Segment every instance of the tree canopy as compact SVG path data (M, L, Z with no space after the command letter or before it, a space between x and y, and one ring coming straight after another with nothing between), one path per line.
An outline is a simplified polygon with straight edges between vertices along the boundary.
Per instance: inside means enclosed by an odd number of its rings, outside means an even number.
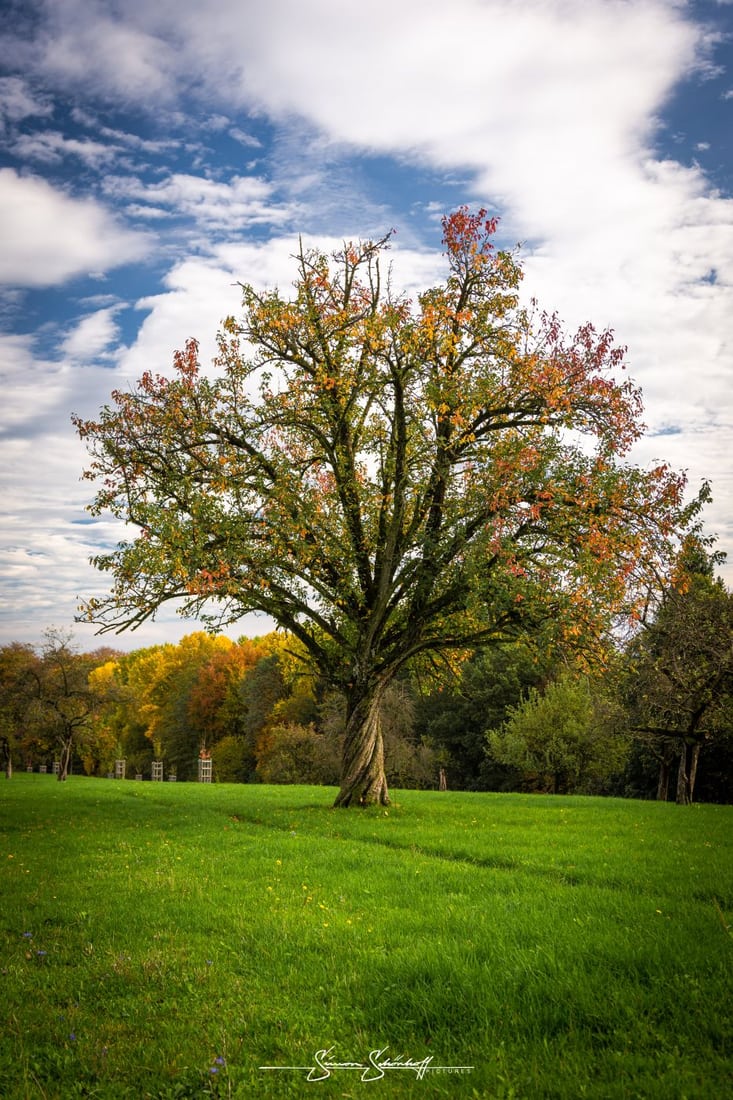
M624 460L642 430L639 390L621 375L625 350L589 324L569 335L556 317L520 303L521 268L515 255L495 248L496 219L461 208L443 220L447 278L412 301L395 291L382 262L389 240L345 245L333 258L300 246L293 294L243 287L243 317L224 321L212 371L201 368L194 339L175 355L172 377L147 371L131 391L114 393L97 420L74 420L93 457L85 476L98 483L92 514L110 513L136 528L138 534L93 560L113 578L109 596L88 600L82 614L105 631L135 628L168 601L178 600L181 612L219 628L254 610L266 613L298 639L324 678L347 697L347 725L338 805L388 800L379 717L380 698L403 666L541 631L590 650L616 613L632 611L651 574L664 573L676 537L700 502L683 506L684 478L662 465L646 471Z

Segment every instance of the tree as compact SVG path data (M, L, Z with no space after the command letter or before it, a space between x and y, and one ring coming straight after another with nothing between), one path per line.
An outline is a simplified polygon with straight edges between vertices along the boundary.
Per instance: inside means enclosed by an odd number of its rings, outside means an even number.
M733 727L733 596L714 574L722 555L707 552L704 541L693 531L682 545L676 568L656 608L629 649L629 665L627 671L627 699L632 729L659 762L658 799L667 800L673 765L677 761L676 802L684 804L692 803L700 754L705 742L729 736Z
M219 639L227 643L212 648L211 654L198 668L187 700L187 714L191 725L199 731L201 747L211 747L223 737L241 732L240 726L241 722L238 694L238 689L246 675L255 667L261 656L260 648L250 640L244 638L238 645L226 639Z
M332 785L338 778L339 763L335 740L316 731L313 726L306 727L293 723L272 727L262 738L258 747L257 776L264 783L299 783Z
M37 655L31 646L16 642L0 647L0 760L7 779L11 779L13 772L13 759L17 758L23 733L25 716L27 705L27 688L30 670L35 667L38 661Z
M525 644L516 643L479 650L463 663L456 674L449 672L434 690L419 697L417 705L417 722L425 737L438 747L447 771L448 784L452 788L472 790L505 789L512 784L513 774L506 765L501 765L486 754L486 730L501 727L509 708L518 705L529 688L547 682L552 664L552 654L543 646L541 653Z
M226 731L218 721L217 710L223 705L229 685L227 676L212 675L218 658L230 654L236 645L226 637L213 638L205 632L200 631L184 636L176 646L166 646L152 670L155 675L147 691L149 706L147 735L180 779L189 780L197 775L199 753L203 749L210 750L214 741ZM200 689L208 682L210 698Z
M165 677L173 660L174 645L166 644L144 648L123 654L94 670L90 676L90 684L100 701L95 716L96 741L102 751L96 763L103 773L109 771L114 760L124 755L141 774L153 757L161 758L162 746L158 728L161 708L156 701L156 693L160 683Z
M628 749L628 741L616 736L609 721L609 712L598 689L594 691L589 678L566 674L548 685L544 692L532 687L526 698L516 706L509 709L509 716L500 728L490 731L487 736L490 753L496 760L529 773L531 781L541 789L556 793L598 790L609 777L623 768Z
M243 782L247 780L250 769L248 765L248 750L244 739L240 736L228 734L215 743L212 749L212 756L214 776L219 782Z
M66 781L73 751L80 748L85 736L90 734L98 698L89 683L89 675L94 668L103 663L110 654L109 649L90 654L79 654L73 646L71 637L59 631L49 630L46 634L39 662L29 669L29 687L30 705L27 714L28 719L36 724L42 736L48 739L59 754L58 781Z
M146 372L131 392L116 391L97 421L74 418L93 458L85 477L100 482L91 513L110 513L137 528L138 536L92 559L113 581L109 596L87 600L82 615L105 631L135 628L168 601L217 629L255 610L269 615L298 639L326 682L345 694L348 708L338 806L389 802L379 715L382 696L401 670L419 658L504 642L540 625L587 649L628 601L652 564L662 568L682 515L683 479L662 466L647 472L623 462L623 455L641 432L639 394L631 383L617 380L624 351L588 324L569 337L556 318L519 305L520 266L514 256L493 246L497 220L462 208L443 220L448 272L445 281L420 295L415 305L394 292L380 265L388 240L345 245L332 259L301 246L293 297L243 286L243 319L225 319L213 374L202 371L194 339L175 355L172 378Z

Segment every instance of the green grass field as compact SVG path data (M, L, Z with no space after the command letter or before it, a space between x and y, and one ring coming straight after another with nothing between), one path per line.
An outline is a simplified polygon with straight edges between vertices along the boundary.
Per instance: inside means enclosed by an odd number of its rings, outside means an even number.
M322 788L140 783L21 774L0 786L0 1096L5 1097L356 1097L637 1098L720 1098L733 1094L733 807L675 805L586 798L397 791L389 811L331 811L333 792ZM287 1069L316 1066L319 1050L330 1051L321 1061L363 1063L402 1059L402 1068L321 1070Z

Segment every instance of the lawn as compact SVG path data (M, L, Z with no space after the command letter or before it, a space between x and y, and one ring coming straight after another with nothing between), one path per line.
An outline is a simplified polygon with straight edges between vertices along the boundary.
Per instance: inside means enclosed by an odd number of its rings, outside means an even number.
M733 1094L733 807L676 805L589 798L399 791L389 810L332 811L333 792L324 788L145 783L19 774L0 786L0 1096L6 1098L340 1097L615 1098L716 1098ZM326 1062L367 1066L322 1068Z

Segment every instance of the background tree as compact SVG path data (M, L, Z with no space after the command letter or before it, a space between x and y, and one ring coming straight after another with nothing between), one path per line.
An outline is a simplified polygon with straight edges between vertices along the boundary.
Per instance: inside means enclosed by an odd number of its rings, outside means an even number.
M168 644L144 648L123 654L94 670L89 680L100 701L95 714L96 746L104 750L92 764L103 774L110 772L114 759L125 757L137 772L143 773L149 769L152 758L161 759L162 746L157 733L157 725L160 709L155 699L155 691L168 668L174 646Z
M248 665L247 655L243 649L238 657L231 656L236 644L226 637L214 637L200 630L185 636L177 645L166 647L153 669L154 677L147 690L149 724L146 734L181 780L194 779L197 775L199 754L202 749L210 751L214 743L228 731L226 706L232 681L239 679Z
M293 296L243 286L243 320L226 319L213 375L200 370L195 340L175 356L173 378L146 372L132 392L117 392L96 421L74 420L94 459L85 476L101 483L91 512L109 512L137 528L139 536L94 560L114 581L109 597L87 601L85 617L105 630L135 627L169 599L218 628L254 610L270 615L300 641L323 678L348 700L339 805L388 801L379 706L390 683L417 657L505 642L543 623L587 650L629 600L651 564L662 569L680 523L684 480L663 467L645 472L621 460L641 431L639 392L618 378L624 352L589 324L567 337L557 319L519 306L520 267L512 254L494 249L495 219L461 208L443 221L448 272L444 282L420 295L415 305L393 291L379 260L388 240L346 246L332 258L300 248Z
M215 780L221 782L246 782L251 776L251 764L247 747L244 739L240 736L232 734L226 734L216 742L212 749L213 772Z
M291 720L312 717L313 703L302 702L307 694L302 678L280 675L278 655L289 642L273 634L259 639L242 639L238 642L198 632L185 636L178 644L155 646L119 655L93 671L89 680L99 700L94 719L94 752L88 752L84 762L88 770L108 772L114 759L123 755L138 773L149 771L152 759L165 759L181 779L195 777L200 748L213 749L222 739L229 739L230 745L220 756L222 768L230 778L244 779L253 775L256 763L255 738L246 739L251 725L259 731L263 722L277 712ZM270 660L278 667L276 689L270 696L266 690ZM300 697L291 694L290 684L297 682Z
M273 726L260 739L257 755L257 778L264 783L302 783L331 785L338 782L339 770L338 741L319 732L312 726L305 727L295 723Z
M219 639L220 644L211 647L210 655L200 663L188 697L187 707L188 717L193 726L200 731L201 744L209 748L225 736L236 736L241 733L242 715L238 690L242 682L255 667L262 656L262 647L258 642L245 639L236 644L226 639Z
M610 703L606 703L599 686L586 677L568 673L551 683L542 691L532 687L522 703L509 709L509 716L500 728L489 732L487 736L489 751L492 757L523 772L529 788L557 793L597 793L614 774L622 771L629 748L628 739L618 736L614 728Z
M516 770L486 754L486 730L501 727L510 708L519 704L529 689L548 682L555 658L543 647L531 648L525 643L514 643L477 651L455 671L448 668L438 683L436 676L430 690L419 693L416 702L416 724L423 737L434 745L446 770L448 787L469 790L503 790L514 788L517 777Z
M89 683L89 674L111 654L108 649L89 654L80 654L73 645L70 635L52 629L47 632L38 663L29 668L28 685L29 704L26 714L26 720L59 756L58 780L66 781L73 752L80 750L91 735L98 698Z
M272 745L268 733L275 724L285 729L292 725L309 726L317 717L312 678L304 661L308 656L300 653L297 640L286 635L272 633L257 639L256 660L234 687L232 709L236 716L236 731L244 746L243 763L246 779L260 781L262 773L258 766L262 744Z
M657 798L667 799L673 767L677 763L676 802L683 804L692 802L701 750L706 743L727 742L733 733L733 596L719 579L715 580L715 568L722 558L718 554L709 553L699 535L693 534L684 542L671 582L663 591L661 600L629 648L626 681L626 695L632 729L659 764Z
M94 737L85 744L82 758L86 774L109 774L113 772L115 760L129 757L129 741L123 716L128 708L128 692L119 677L120 660L112 659L91 670L88 681L96 702L93 718ZM130 761L136 772L142 770L139 760Z
M8 779L12 777L14 762L18 763L21 753L21 746L25 728L25 719L28 703L28 688L30 671L37 665L38 659L32 646L20 643L11 643L0 648L0 763Z

